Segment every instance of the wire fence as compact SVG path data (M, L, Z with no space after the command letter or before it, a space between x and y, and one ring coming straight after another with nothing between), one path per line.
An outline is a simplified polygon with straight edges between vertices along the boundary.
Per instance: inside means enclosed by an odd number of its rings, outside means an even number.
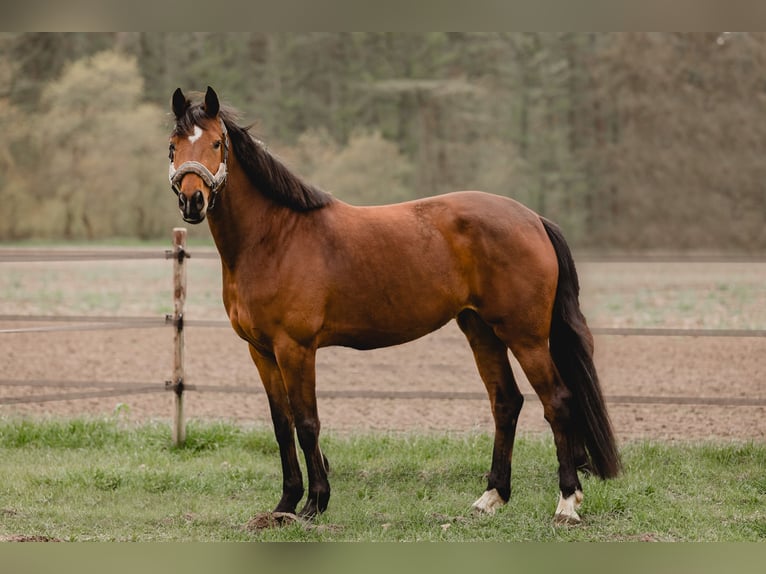
M112 329L152 328L173 325L172 317L167 314L164 318L158 317L80 316L16 315L0 315L0 323L40 322L47 323L69 323L65 325L49 325L34 327L16 327L0 329L0 334L39 332L47 332ZM612 336L686 337L720 337L753 338L766 337L766 329L675 328L590 327L593 335ZM184 319L184 326L211 328L231 328L231 323L225 320L196 320Z
M173 390L169 380L163 383L141 382L108 382L80 381L32 380L0 380L0 385L9 386L70 389L88 388L91 390L75 390L70 392L0 397L0 404L32 404L93 398L103 398L152 393L160 393ZM459 391L430 391L424 390L402 391L382 391L367 389L341 390L320 390L316 392L318 398L333 399L400 400L458 401L488 400L485 392ZM606 395L605 399L608 404L637 405L672 405L695 406L740 407L766 407L766 398L754 397L724 397L627 395ZM220 385L212 384L200 385L185 383L184 391L209 393L265 395L263 389L257 386ZM525 400L537 399L536 395L524 394ZM107 387L98 389L94 387Z
M7 262L23 263L29 262L106 261L158 259L171 259L175 256L173 250L161 250L149 248L136 249L126 248L50 248L42 249L22 247L17 248L1 247L0 252L0 263ZM620 253L611 254L584 252L576 254L575 259L579 262L617 263L766 263L766 255L756 254L723 253L719 254L642 254ZM196 259L218 259L219 255L214 249L201 247L187 254Z
M34 387L44 389L69 389L65 392L0 397L0 404L40 403L171 391L178 389L172 381L155 382L137 381L111 382L107 381L5 380L0 379L0 387ZM178 321L169 315L162 317L142 317L73 315L61 316L5 314L0 316L0 323L46 323L33 326L15 326L0 329L0 335L27 333L45 333L118 329L140 329L166 327L178 327ZM172 250L88 249L53 249L1 248L0 263L7 262L23 263L158 259L190 258L197 259L218 259L216 251L201 249L193 252ZM592 332L599 336L699 337L766 337L766 329L635 328L617 327L593 327ZM606 395L607 402L614 404L639 404L766 407L766 399L757 397L727 397ZM358 390L317 390L318 397L341 399L368 399L487 400L484 392L398 391ZM733 262L764 263L766 257L754 256L684 256L658 255L615 256L586 254L581 260L598 262ZM262 394L263 390L257 386L199 385L184 383L183 391L226 393ZM223 320L195 320L183 319L183 328L230 328L230 322Z
M89 261L116 261L125 260L172 259L176 256L173 250L142 249L138 250L133 250L125 248L113 249L45 249L23 248L0 248L0 263L66 262ZM194 259L219 259L218 254L213 250L200 249L194 252ZM187 252L187 257L191 257L191 253Z

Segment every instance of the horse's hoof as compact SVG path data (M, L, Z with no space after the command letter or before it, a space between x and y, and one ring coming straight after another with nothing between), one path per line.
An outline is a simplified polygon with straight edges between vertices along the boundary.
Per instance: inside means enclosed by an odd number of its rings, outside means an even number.
M310 507L307 504L298 514L299 518L306 521L313 521L318 514L316 507Z
M572 514L560 514L558 513L554 515L554 524L562 526L575 526L581 524L582 520L576 512Z
M485 491L479 499L473 503L472 510L475 514L494 515L497 509L506 504L506 502L500 495L496 489L495 489Z
M313 521L317 516L326 510L327 506L327 502L317 502L316 499L311 498L306 501L304 506L298 514L299 518L309 521Z
M561 494L554 517L554 523L558 525L579 525L582 521L577 511L581 506L584 496L581 490L576 490L574 493L566 498Z
M299 520L298 516L292 513L286 512L276 512L266 512L255 515L246 525L246 529L250 531L257 531L272 528L285 526L293 523Z

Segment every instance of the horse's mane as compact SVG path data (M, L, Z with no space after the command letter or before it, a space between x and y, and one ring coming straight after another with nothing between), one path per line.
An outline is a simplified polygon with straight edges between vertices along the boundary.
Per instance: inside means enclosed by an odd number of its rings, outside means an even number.
M225 125L229 136L231 149L252 184L268 197L280 204L294 210L304 212L321 208L333 202L335 198L330 194L305 182L291 171L267 150L261 142L253 138L249 131L252 126L243 127L237 124L238 113L232 108L222 105L219 114ZM174 135L184 136L192 133L195 125L199 125L208 118L201 103L189 107L185 114L176 123Z

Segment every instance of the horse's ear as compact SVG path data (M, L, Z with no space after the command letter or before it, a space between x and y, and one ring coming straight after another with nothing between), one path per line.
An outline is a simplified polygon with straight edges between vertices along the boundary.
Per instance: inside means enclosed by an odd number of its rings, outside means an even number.
M204 108L207 116L213 118L217 116L220 109L220 105L218 97L216 93L212 87L208 86L205 96L204 104Z
M180 88L177 88L174 92L172 98L172 110L177 120L183 117L190 105L190 101L184 95Z

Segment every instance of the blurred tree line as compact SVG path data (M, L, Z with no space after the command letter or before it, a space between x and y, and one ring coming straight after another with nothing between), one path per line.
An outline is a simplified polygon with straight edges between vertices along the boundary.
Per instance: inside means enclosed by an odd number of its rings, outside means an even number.
M95 239L110 236L162 237L179 221L166 178L166 140L170 125L168 102L173 89L202 90L209 84L228 102L244 112L243 123L256 122L255 132L295 170L342 199L358 204L393 202L461 189L480 189L513 197L561 224L574 244L600 249L718 249L752 251L766 247L766 123L760 119L766 102L766 35L746 33L673 34L665 33L143 33L5 33L0 36L0 183L0 240L34 237Z

